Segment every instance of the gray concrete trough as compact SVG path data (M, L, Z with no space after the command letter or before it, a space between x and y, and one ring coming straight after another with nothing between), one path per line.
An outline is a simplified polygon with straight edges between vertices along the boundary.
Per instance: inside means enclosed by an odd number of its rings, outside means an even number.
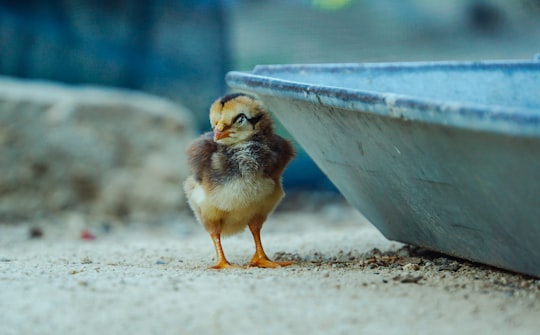
M390 63L256 66L252 72L230 72L225 79L231 88L257 95L276 116L353 206L369 219L387 238L424 247L451 255L534 276L540 277L540 61L512 61Z

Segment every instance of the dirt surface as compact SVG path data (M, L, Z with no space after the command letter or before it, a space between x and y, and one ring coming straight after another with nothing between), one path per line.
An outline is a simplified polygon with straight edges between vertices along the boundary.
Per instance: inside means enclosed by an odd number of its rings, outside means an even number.
M356 212L344 203L322 203L294 211L284 210L275 213L263 230L263 241L268 253L275 258L296 260L296 265L278 269L243 269L220 271L206 269L214 263L214 251L209 237L191 217L152 226L141 224L109 225L73 214L56 220L14 225L0 224L0 334L172 334L193 333L208 334L237 333L279 334L296 333L325 334L457 334L536 334L540 328L540 280L499 270L388 241ZM246 264L253 252L253 243L248 231L224 240L225 252L232 262Z

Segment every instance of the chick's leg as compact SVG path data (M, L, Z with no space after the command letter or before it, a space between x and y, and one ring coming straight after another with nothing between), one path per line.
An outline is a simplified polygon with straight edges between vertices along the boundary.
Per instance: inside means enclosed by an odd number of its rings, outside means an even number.
M283 262L273 261L269 259L264 250L261 242L260 233L264 219L256 218L248 225L251 232L253 236L256 248L255 253L250 262L249 266L253 267L268 268L274 268L291 265L294 262L287 261Z
M225 257L221 243L221 239L220 234L216 232L212 232L211 235L212 240L216 251L217 263L213 266L209 268L212 269L218 269L235 268L239 268L240 266L233 264L230 263Z

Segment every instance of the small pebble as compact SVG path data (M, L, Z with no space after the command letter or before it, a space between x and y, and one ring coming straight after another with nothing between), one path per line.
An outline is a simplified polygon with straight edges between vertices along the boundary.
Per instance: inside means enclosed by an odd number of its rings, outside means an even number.
M166 263L166 262L162 260L158 260L157 259L156 264L161 265L167 264Z
M409 263L413 264L418 265L422 264L423 261L422 258L418 257L410 257L409 259Z
M43 230L39 227L32 227L29 232L29 236L31 239L35 239L43 237Z
M92 261L89 257L85 257L81 260L81 264L91 264L92 262Z
M377 248L373 248L370 252L371 255L375 257L380 257L382 254L381 250L380 250Z
M420 269L419 265L410 263L403 265L403 270L410 271L418 271Z
M457 262L451 262L453 263L448 263L440 266L438 269L440 271L448 271L455 272L461 268L461 265Z
M419 275L420 276L415 276L407 275L406 277L401 279L400 282L403 283L413 283L417 284L419 281L423 279L423 276Z
M410 248L407 246L405 246L397 250L396 255L399 257L409 257L410 255Z
M448 259L444 257L438 257L433 260L434 264L439 265L445 265L449 263L449 259Z
M93 235L90 231L86 229L81 232L81 239L89 241L95 239L95 235Z
M101 226L103 231L106 233L110 233L112 229L112 225L110 223L106 222L103 222Z

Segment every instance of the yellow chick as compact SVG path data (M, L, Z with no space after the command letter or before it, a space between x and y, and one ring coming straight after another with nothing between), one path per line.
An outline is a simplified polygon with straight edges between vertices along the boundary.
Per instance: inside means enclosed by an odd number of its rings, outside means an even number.
M281 180L282 173L294 155L294 150L290 142L275 134L272 119L260 101L247 94L235 93L223 97L215 101L210 107L210 120L213 131L202 135L188 146L187 152L192 173L184 183L184 189L190 206L198 220L210 234L216 251L217 263L211 268L220 269L239 266L230 263L225 257L221 243L221 236L239 233L248 226L253 236L255 244L255 253L248 265L254 267L273 268L289 265L293 262L279 262L270 260L265 253L260 238L261 229L269 214L273 211L284 195Z

